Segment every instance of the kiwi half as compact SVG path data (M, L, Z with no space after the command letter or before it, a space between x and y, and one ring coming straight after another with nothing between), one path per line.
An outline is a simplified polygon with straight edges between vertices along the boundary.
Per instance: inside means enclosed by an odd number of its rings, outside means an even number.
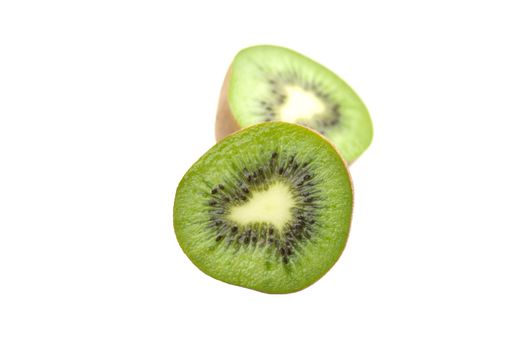
M344 249L348 237L353 203L353 191L350 177L344 162L334 147L324 137L309 129L293 124L281 122L268 122L244 129L220 141L195 163L184 176L177 189L174 206L174 227L180 246L193 263L206 274L224 282L268 293L287 293L300 290L314 283L332 267Z
M311 59L289 49L275 46L254 46L240 51L234 59L227 73L221 92L216 121L216 139L220 140L229 134L240 129L257 123L271 121L283 121L303 125L314 129L332 141L348 163L352 162L367 149L371 142L373 133L372 123L366 107L351 87L331 71Z

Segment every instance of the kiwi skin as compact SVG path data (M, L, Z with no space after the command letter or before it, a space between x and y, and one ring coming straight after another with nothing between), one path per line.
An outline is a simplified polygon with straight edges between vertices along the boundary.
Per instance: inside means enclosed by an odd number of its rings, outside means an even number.
M221 140L227 136L241 129L240 125L239 125L234 117L229 105L228 98L229 83L231 76L232 69L230 65L227 72L220 92L220 96L217 111L215 129L215 136L217 142Z
M183 251L199 270L213 278L232 285L243 287L243 288L255 290L267 294L288 294L297 292L305 289L314 284L324 276L331 268L327 270L321 275L309 283L304 285L299 288L289 289L285 292L277 290L252 288L232 283L217 276L210 275L203 266L201 266L190 258L183 249ZM280 121L273 121L265 123L287 124L307 130L326 143L330 145L344 165L346 164L344 159L340 153L330 141L322 135L313 129L299 125ZM343 246L332 265L332 267L336 264L343 252L347 244L351 226L355 198L354 195L352 197L350 213L348 220L348 233L345 238ZM254 128L261 125L259 123L236 131L224 137L225 139L232 137L238 133L244 132L248 129ZM346 166L345 167L348 181L350 188L352 194L354 194L354 188L351 176ZM176 209L174 204L173 213L173 221L175 233L178 229L178 225L175 214ZM185 180L184 176L178 185L176 196ZM185 244L180 240L178 235L176 235L179 244L182 248ZM212 147L218 147L219 143Z

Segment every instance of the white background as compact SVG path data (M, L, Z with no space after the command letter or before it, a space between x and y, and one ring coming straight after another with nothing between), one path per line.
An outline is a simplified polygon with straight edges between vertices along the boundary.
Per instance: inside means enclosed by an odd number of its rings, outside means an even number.
M222 1L1 1L0 6L0 349L7 349L411 349L525 349L525 239L524 208L525 26L520 1L402 1L234 2ZM369 150L351 167L356 199L352 230L347 248L336 266L320 281L304 291L288 295L268 295L221 283L201 273L181 252L172 229L172 206L176 186L187 169L214 143L214 115L220 86L229 62L240 48L263 43L287 46L320 61L348 81L368 105L375 125L375 138Z

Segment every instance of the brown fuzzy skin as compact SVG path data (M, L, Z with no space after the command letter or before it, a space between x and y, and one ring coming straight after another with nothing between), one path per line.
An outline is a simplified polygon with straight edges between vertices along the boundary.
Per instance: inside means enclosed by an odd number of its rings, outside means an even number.
M237 122L233 116L229 105L228 98L229 83L231 76L231 65L227 72L221 89L216 118L215 131L216 140L217 142L221 140L227 136L241 129L240 125Z

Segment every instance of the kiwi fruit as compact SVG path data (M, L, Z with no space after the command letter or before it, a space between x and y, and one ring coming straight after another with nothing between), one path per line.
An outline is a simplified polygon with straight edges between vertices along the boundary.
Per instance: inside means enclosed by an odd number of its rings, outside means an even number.
M344 160L328 140L313 130L294 124L283 122L269 122L255 125L234 133L216 144L195 163L183 177L176 191L173 213L174 227L179 244L191 261L203 272L221 281L267 293L288 293L298 291L312 284L324 275L335 263L341 254L348 238L353 204L353 194L352 183Z
M351 87L335 74L318 63L298 53L286 48L266 45L249 47L239 52L234 59L226 75L221 91L216 120L216 139L220 140L229 134L240 129L260 122L281 121L299 124L314 129L328 138L338 149L348 164L352 162L367 149L371 142L373 134L372 122L366 107Z

